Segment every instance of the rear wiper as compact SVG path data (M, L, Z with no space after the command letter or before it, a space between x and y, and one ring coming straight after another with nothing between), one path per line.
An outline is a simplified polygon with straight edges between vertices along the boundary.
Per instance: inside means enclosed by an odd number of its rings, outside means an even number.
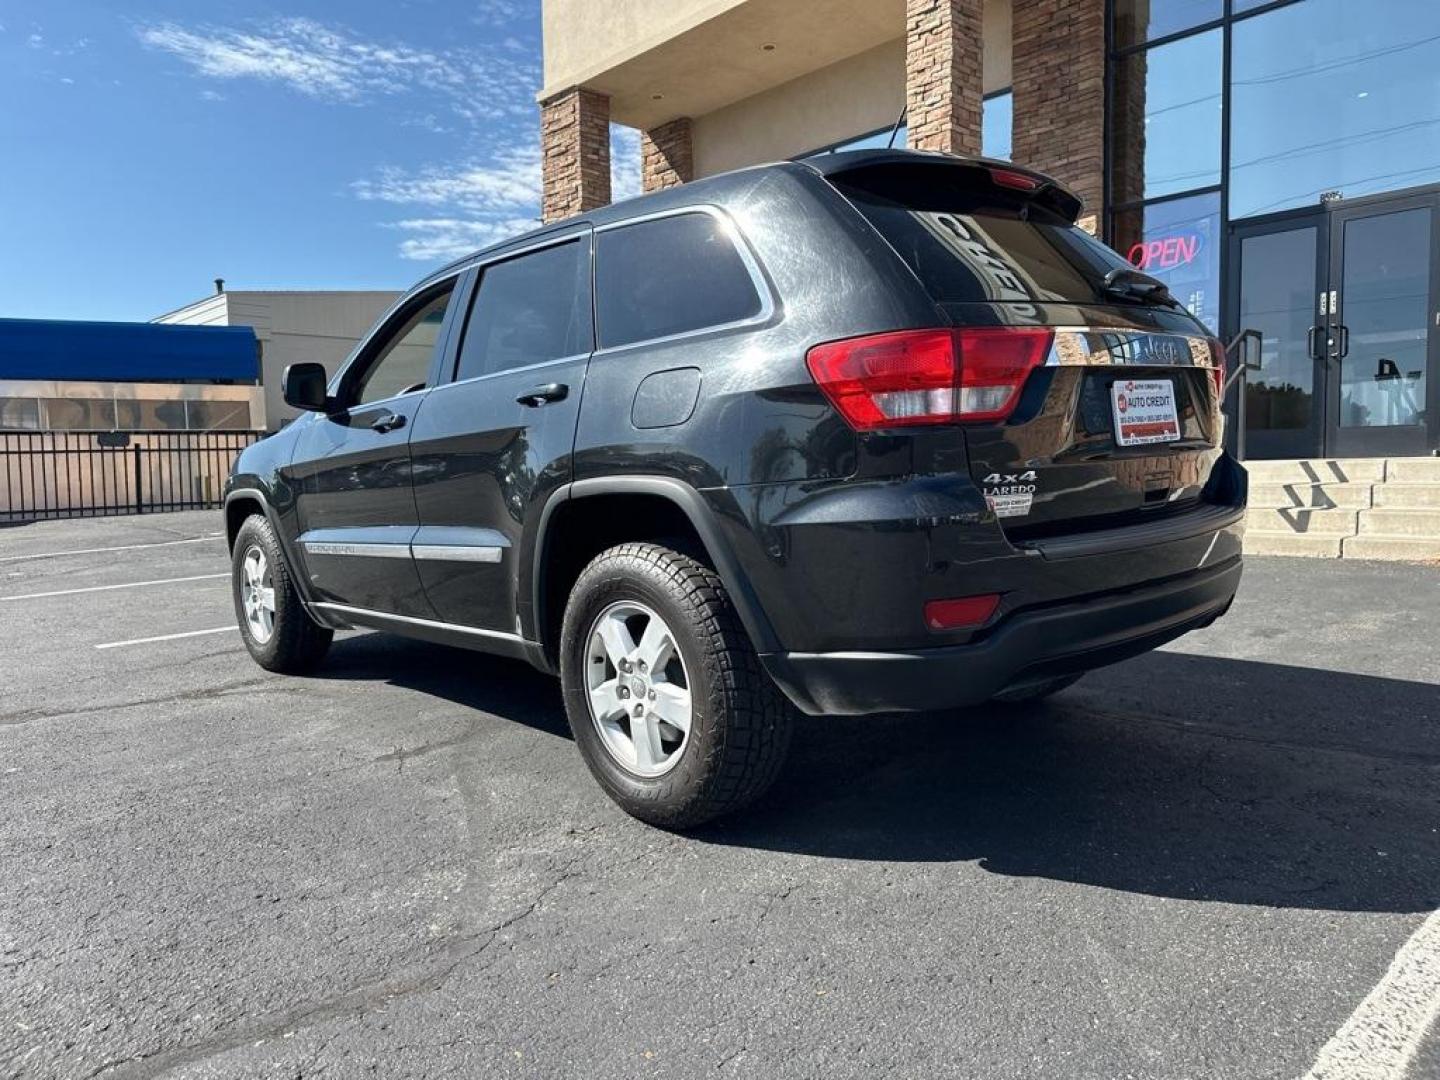
M1117 267L1106 274L1101 285L1102 291L1110 295L1164 306L1181 307L1179 301L1175 299L1163 282L1137 269L1126 267Z

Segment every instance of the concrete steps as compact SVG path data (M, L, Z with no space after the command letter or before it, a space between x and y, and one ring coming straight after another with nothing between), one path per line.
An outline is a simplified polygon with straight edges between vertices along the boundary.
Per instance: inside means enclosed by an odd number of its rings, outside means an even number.
M1250 500L1246 520L1246 553L1258 554L1429 561L1440 560L1440 458L1366 459L1316 459L1246 462L1250 477Z

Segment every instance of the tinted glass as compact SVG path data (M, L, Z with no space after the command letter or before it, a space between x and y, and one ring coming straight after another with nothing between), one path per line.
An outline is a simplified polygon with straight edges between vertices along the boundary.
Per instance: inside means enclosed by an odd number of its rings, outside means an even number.
M1440 4L1432 0L1385 0L1379 3L1359 3L1354 0L1309 0L1235 22L1232 34L1231 146L1229 208L1232 219L1316 202L1322 191L1339 190L1347 197L1440 181Z
M1127 56L1115 64L1112 113L1112 183L1118 204L1219 184L1220 178L1222 99L1222 31L1216 29Z
M888 169L865 180L863 187L854 181L837 184L911 268L937 302L1040 301L1107 302L1100 285L1107 271L1129 265L1117 254L1056 214L1018 199L1011 202L998 193L979 195L963 181L949 182L928 177L922 182L907 170Z
M736 322L758 315L763 305L750 275L725 226L710 214L690 213L635 224L600 233L597 237L595 302L600 347L612 347Z
M40 411L38 399L30 398L0 398L0 430L10 431L21 430L38 430L40 426Z
M588 352L590 335L589 296L583 280L588 267L587 246L577 240L486 267L468 318L456 378L467 379Z
M190 401L185 404L188 429L207 431L246 430L252 428L248 403L227 401Z
M1261 371L1246 374L1246 427L1253 430L1300 429L1310 426L1313 406L1314 362L1309 353L1307 334L1312 323L1316 297L1316 228L1308 227L1244 238L1240 252L1240 327L1258 329L1263 337Z
M1341 427L1386 427L1424 424L1429 316L1431 210L1421 208L1349 220L1343 224L1342 321L1349 331L1348 349L1340 363L1340 397L1339 420Z
M45 415L45 427L52 430L117 430L115 403L110 399L51 399L40 399Z
M1118 213L1115 219L1115 247L1135 266L1165 283L1173 296L1213 331L1218 331L1220 290L1220 201L1219 192L1170 200Z
M1122 48L1173 34L1220 18L1223 13L1223 0L1114 0L1114 38L1116 46Z
M177 431L186 429L186 405L182 400L147 400L123 399L116 402L119 428L146 431Z
M413 388L423 387L428 377L430 366L453 288L453 281L441 293L422 303L391 330L382 333L383 344L366 369L356 380L349 398L353 403L362 404L389 399Z
M1010 90L984 99L982 110L982 154L987 157L1008 160L1012 157L1013 95Z

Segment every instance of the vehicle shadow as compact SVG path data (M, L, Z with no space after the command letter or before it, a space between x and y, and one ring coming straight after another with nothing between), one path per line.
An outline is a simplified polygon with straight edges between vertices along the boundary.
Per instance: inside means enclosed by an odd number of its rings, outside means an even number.
M314 678L379 681L447 700L463 707L491 713L546 734L570 740L571 736L557 680L538 671L521 661L380 633L366 633L337 640Z
M975 861L992 873L1063 880L1158 896L1290 908L1409 912L1440 907L1440 689L1436 685L1251 661L1158 652L1100 671L1047 703L935 715L802 719L791 758L771 795L752 809L691 834L696 842L805 854L816 857L897 863ZM556 737L570 738L557 683L522 663L375 634L338 641L321 677L385 681L500 716Z
M1265 906L1400 912L1429 911L1440 902L1440 687L1429 684L1239 660L1159 652L1095 673L1048 703L951 715L816 720L805 724L794 755L771 798L748 815L718 823L700 834L708 842L848 859L896 862L976 860L994 874L1058 879L1152 895Z

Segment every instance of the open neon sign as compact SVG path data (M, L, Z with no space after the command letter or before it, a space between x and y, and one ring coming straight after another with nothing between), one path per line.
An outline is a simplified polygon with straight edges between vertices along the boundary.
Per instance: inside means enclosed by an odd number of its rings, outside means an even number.
M1138 242L1127 253L1128 260L1139 269L1148 271L1154 269L1167 270L1192 263L1201 251L1202 243L1200 233L1189 232L1170 235Z

